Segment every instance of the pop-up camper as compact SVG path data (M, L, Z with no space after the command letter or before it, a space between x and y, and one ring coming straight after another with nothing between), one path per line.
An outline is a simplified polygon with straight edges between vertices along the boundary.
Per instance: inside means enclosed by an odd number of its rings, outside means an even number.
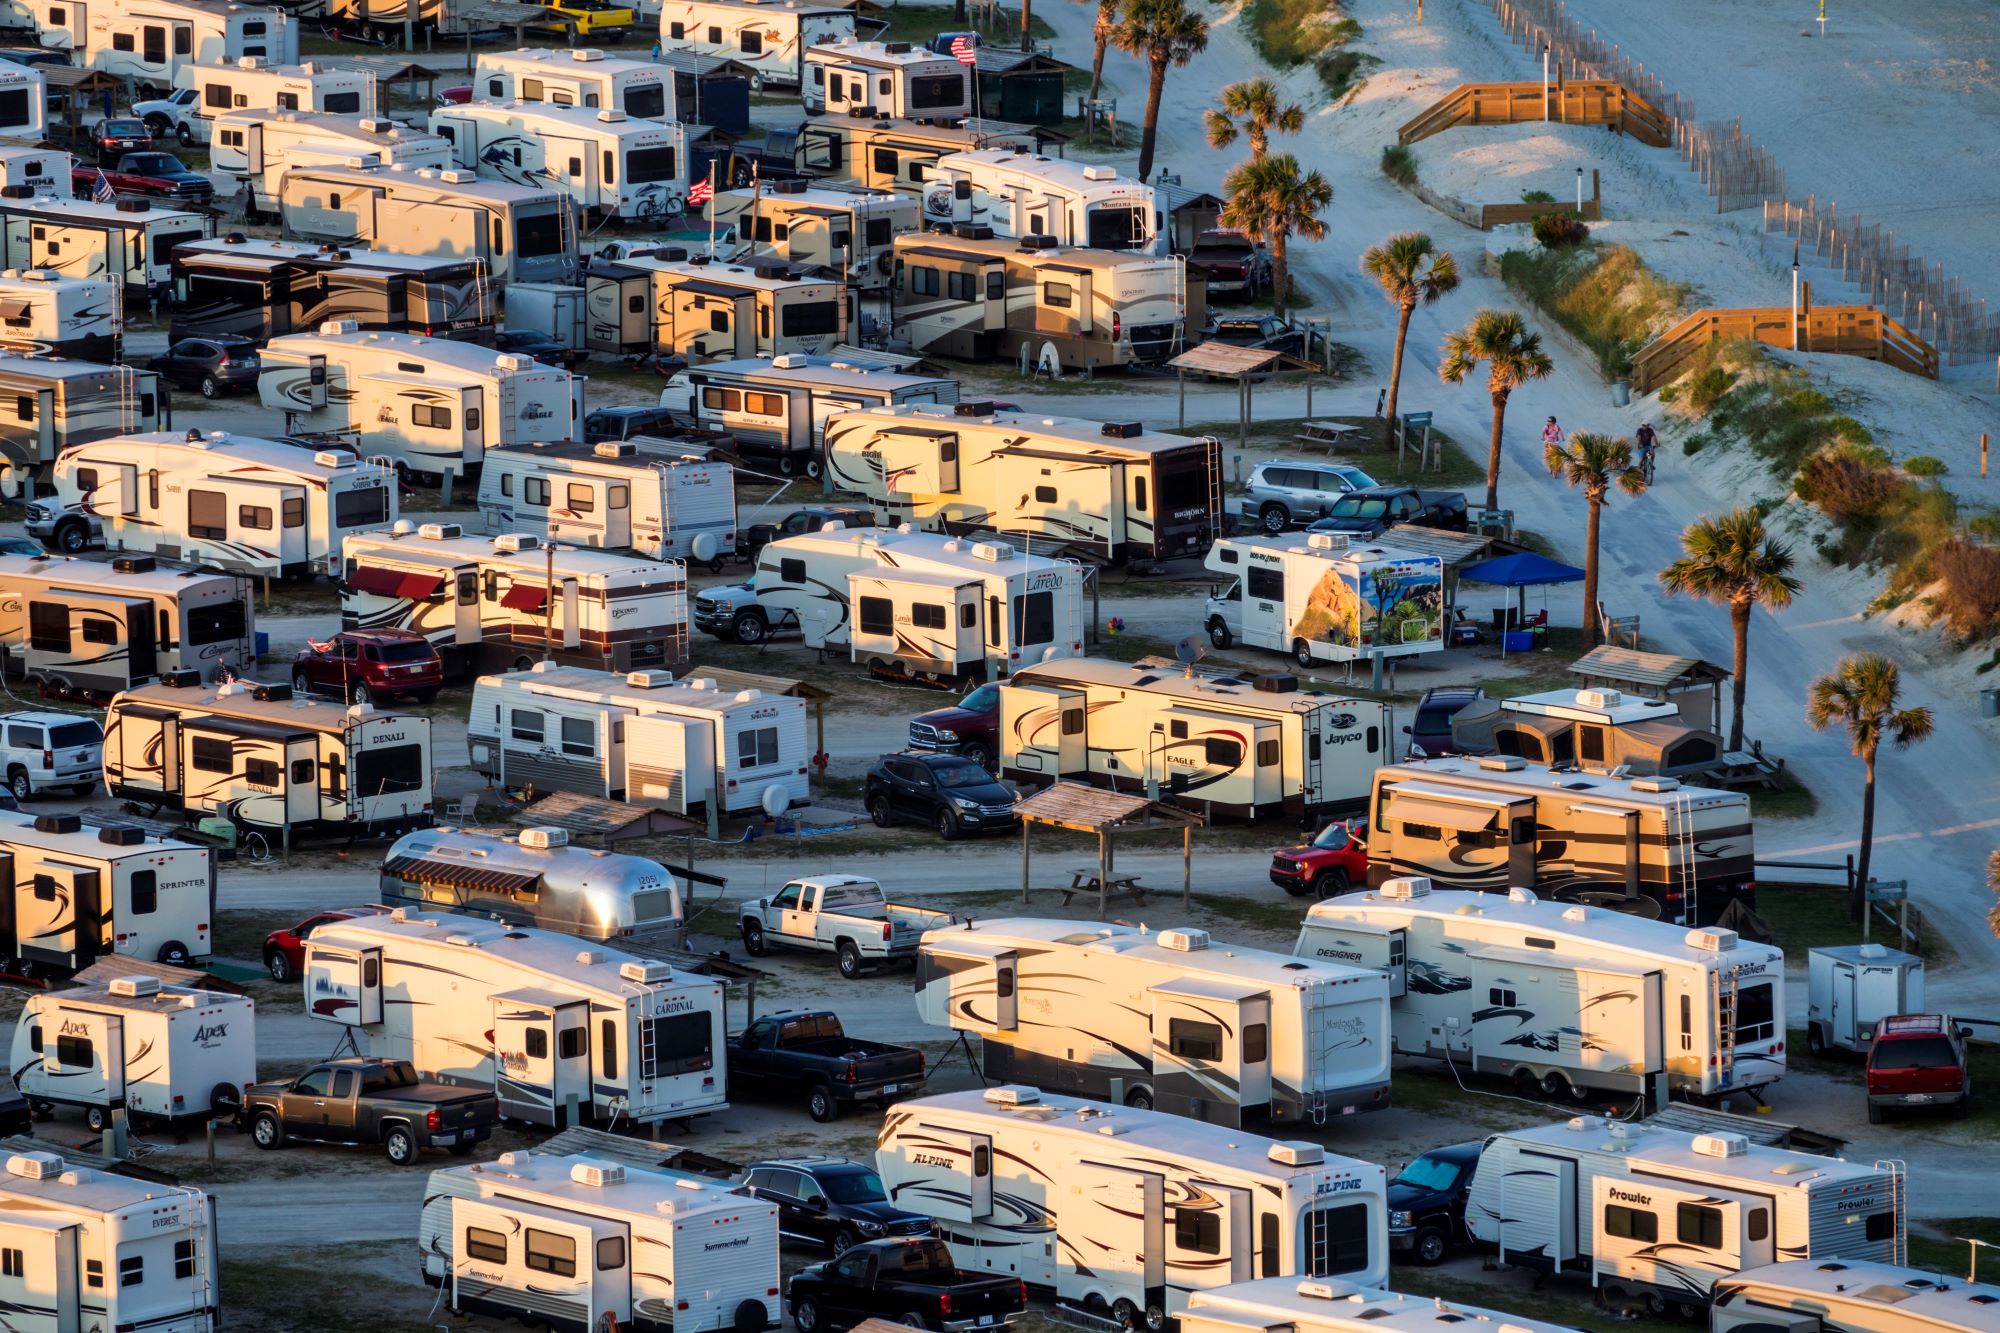
M1206 605L1205 628L1218 647L1226 648L1239 639L1247 645L1291 654L1303 669L1321 663L1404 657L1442 649L1445 611L1442 560L1437 556L1380 546L1351 544L1339 534L1308 533L1287 537L1224 538L1208 551L1206 567L1231 579L1213 589Z

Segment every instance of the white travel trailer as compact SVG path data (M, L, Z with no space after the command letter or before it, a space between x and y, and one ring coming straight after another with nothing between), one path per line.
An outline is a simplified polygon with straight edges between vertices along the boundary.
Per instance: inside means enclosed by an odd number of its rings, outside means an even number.
M733 466L723 461L640 452L631 442L605 442L594 445L529 444L487 452L477 499L485 533L540 531L553 540L587 547L631 551L652 559L706 563L715 571L735 548L737 528Z
M379 113L375 75L371 71L330 67L309 61L301 64L274 64L250 55L229 64L184 66L176 75L178 108L173 130L182 145L207 144L213 140L215 118L237 110L286 111L372 117Z
M1698 930L1591 907L1539 901L1529 889L1497 894L1433 891L1425 880L1403 879L1312 905L1295 946L1297 956L1383 969L1390 981L1395 1052L1444 1059L1456 1069L1498 1074L1549 1096L1584 1100L1607 1093L1648 1097L1659 1107L1672 1095L1698 1100L1774 1083L1786 1072L1783 953L1721 929Z
M1207 553L1206 568L1232 579L1213 588L1207 601L1205 627L1216 647L1227 648L1234 642L1290 654L1306 670L1319 663L1405 657L1443 649L1444 609L1443 561L1438 556L1350 542L1339 534L1306 533L1289 536L1228 538L1217 541Z
M1049 157L1017 147L980 148L940 157L927 173L922 195L925 220L936 227L990 226L993 237L1018 240L1030 236L1052 237L1057 245L1104 250L1137 250L1165 256L1168 238L1164 215L1153 187L1118 175L1114 168Z
M807 5L797 0L666 0L659 9L660 40L664 46L693 50L699 54L725 56L752 68L752 89L801 86L805 53L814 46L854 40L857 26L856 10L848 7Z
M691 362L829 351L846 340L855 324L857 294L840 278L807 276L778 263L735 264L714 262L674 247L661 252L627 256L612 264L595 264L585 273L591 349L622 353L656 351L674 353ZM634 300L643 300L646 320L626 319ZM614 311L621 312L615 323L607 317Z
M755 690L723 691L697 674L680 683L658 670L617 673L537 663L531 670L481 677L475 687L466 733L472 768L500 786L572 791L664 808L682 814L705 808L732 815L762 811L774 787L786 808L810 800L804 700Z
M205 1194L193 1188L159 1184L65 1163L56 1153L36 1151L9 1155L0 1178L0 1249L22 1258L0 1269L0 1294L18 1328L56 1331L83 1328L141 1327L161 1333L212 1333L218 1326L219 1286L213 1207ZM24 1316L24 1310L46 1311L45 1322Z
M1301 1281L1295 1278L1268 1277L1192 1292L1178 1322L1182 1333L1461 1333L1454 1326L1466 1323L1500 1333L1577 1333L1571 1328L1485 1308L1360 1286L1346 1281Z
M29 146L0 142L0 197L13 199L71 195L74 187L75 156L64 151L37 145Z
M1372 969L1324 961L1300 966L1296 958L1263 950L1212 943L1207 932L1023 918L990 918L924 933L915 982L917 1010L926 1023L979 1035L986 1079L1111 1100L1231 1126L1257 1121L1324 1125L1329 1118L1386 1108L1390 1090L1390 1003L1386 977Z
M1808 1048L1815 1056L1834 1048L1866 1052L1884 1018L1925 1012L1924 959L1877 943L1848 946L1825 946L1808 950Z
M988 399L942 407L896 406L839 414L825 424L825 453L835 489L866 497L882 525L904 524L958 534L1000 532L1056 541L1114 563L1154 562L1200 555L1222 528L1222 474L1219 443L1212 435L1195 438L1146 431L1139 422L1101 422L999 409Z
M478 1312L580 1328L609 1320L615 1328L703 1333L755 1333L781 1324L778 1207L731 1191L729 1185L679 1172L592 1157L516 1151L494 1161L434 1170L429 1179L418 1229L425 1281L441 1288L453 1313Z
M918 206L911 197L890 192L851 191L811 187L805 180L785 180L754 187L717 192L707 210L717 227L730 230L739 244L748 246L751 258L844 271L849 282L864 291L887 288L894 266L894 237L918 230Z
M670 122L680 119L668 97L673 72L647 60L608 56L599 49L574 48L563 50L521 48L510 52L479 52L473 80L474 97L490 102L550 103L557 106L619 110L631 118Z
M0 811L0 865L7 873L7 935L0 935L0 949L41 971L68 974L112 954L185 966L207 959L211 952L215 901L213 852L209 848L147 833L133 825L103 824L84 829L77 815L25 815Z
M1001 688L1000 773L1039 784L1068 779L1149 795L1246 819L1283 813L1301 821L1365 803L1372 777L1391 749L1392 713L1388 704L1300 690L1294 677L1183 671L1178 668L1088 658L1027 666Z
M253 215L278 211L284 175L293 168L335 165L403 166L411 170L452 168L452 145L436 135L380 117L361 117L299 111L233 110L215 117L211 133L211 172L218 180L218 196L249 187L249 209Z
M51 270L69 278L106 280L121 284L126 302L144 302L163 295L171 288L171 256L176 245L214 235L214 218L207 214L154 207L149 199L131 198L105 203L73 198L67 185L52 193L29 198L0 197L0 230L4 230L6 267L24 270Z
M72 556L0 555L0 646L9 676L25 676L53 694L103 698L171 672L190 671L205 679L218 679L224 669L240 672L255 663L250 584L242 577L159 567L151 557L120 557L106 564Z
M1384 1173L1373 1164L1329 1154L1317 1143L1279 1141L1148 1110L1041 1095L1031 1088L1006 1086L924 1098L889 1107L878 1142L877 1168L898 1204L936 1219L962 1266L1016 1276L1063 1302L1132 1327L1160 1330L1187 1308L1194 1292L1259 1276L1342 1278L1367 1286L1385 1285L1389 1269Z
M682 564L556 544L534 535L467 536L457 524L427 524L414 529L405 521L389 531L350 536L344 544L342 622L349 629L405 629L422 634L440 651L448 676L495 670L525 670L539 660L617 671L673 668L687 661L686 575Z
M631 117L619 109L564 106L548 102L516 101L507 103L476 102L442 107L431 113L430 132L450 141L454 165L485 178L566 191L578 209L602 219L665 219L686 211L686 136L679 123Z
M723 989L719 982L599 945L580 948L578 939L538 929L448 915L421 915L398 908L386 915L353 918L318 927L306 944L304 990L308 1015L353 1029L356 1046L373 1056L410 1061L424 1077L449 1084L493 1088L504 1116L561 1128L588 1119L645 1124L727 1110Z
M1892 1264L1851 1261L1790 1260L1742 1271L1714 1282L1708 1333L1957 1333L2000 1333L2000 1287Z
M8 61L5 68L0 70L0 137L28 143L42 139L46 132L49 102L45 75L35 66Z
M122 340L122 293L119 284L101 279L72 278L53 270L37 269L0 271L0 354L58 358L111 364L120 361Z
M905 42L850 41L811 47L806 51L802 98L806 111L813 115L865 113L880 116L955 120L972 114L971 69L953 57Z
M42 46L70 50L74 64L132 80L145 96L161 96L180 85L182 72L193 65L231 65L252 57L278 66L299 62L299 26L284 9L237 4L226 0L112 0L108 3L68 4L36 2Z
M155 976L139 975L112 979L108 984L29 996L18 1020L10 1054L19 1091L33 1100L84 1108L92 1130L103 1129L115 1110L172 1121L230 1117L241 1107L244 1091L257 1081L254 1003L249 997L162 984Z
M112 796L161 809L177 809L191 823L211 814L269 835L315 834L353 837L391 835L430 825L432 808L430 719L295 696L289 685L255 685L237 680L207 687L178 672L155 685L135 687L114 697L107 708L104 745L104 780Z
M1787 1258L1895 1263L1905 1251L1907 1186L1900 1162L1860 1163L1757 1145L1734 1133L1698 1134L1583 1116L1544 1127L1498 1134L1486 1140L1466 1203L1465 1225L1476 1242L1497 1252L1500 1263L1553 1271L1582 1269L1613 1308L1637 1299L1702 1308L1718 1279Z
M163 404L157 372L123 366L12 355L0 357L0 490L17 497L31 496L64 450L125 433L159 429ZM31 505L28 521L38 518ZM64 547L81 550L82 542Z

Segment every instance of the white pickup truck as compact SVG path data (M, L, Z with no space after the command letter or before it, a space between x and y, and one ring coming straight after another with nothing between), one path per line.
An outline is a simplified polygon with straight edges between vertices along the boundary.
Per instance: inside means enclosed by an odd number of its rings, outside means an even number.
M838 875L790 881L774 896L747 901L740 908L740 931L747 952L760 957L776 947L836 953L840 975L854 980L870 965L915 959L924 931L955 923L955 917L947 913L887 902L879 882L863 877Z

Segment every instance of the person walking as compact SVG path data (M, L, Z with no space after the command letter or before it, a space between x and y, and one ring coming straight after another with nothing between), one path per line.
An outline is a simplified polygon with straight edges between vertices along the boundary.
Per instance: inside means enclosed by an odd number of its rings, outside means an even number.
M1556 417L1552 415L1547 418L1541 437L1545 446L1562 446L1564 439L1564 434L1557 421Z
M662 52L662 47L660 41L656 39L652 44L650 54L650 58L651 62L656 64L659 62Z
M1657 448L1657 435L1649 421L1641 425L1635 436L1638 451L1639 471L1649 486L1654 478L1654 465Z

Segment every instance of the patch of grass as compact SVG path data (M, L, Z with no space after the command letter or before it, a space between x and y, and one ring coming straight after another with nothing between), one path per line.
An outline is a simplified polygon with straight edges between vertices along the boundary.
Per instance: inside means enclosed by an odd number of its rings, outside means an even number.
M1861 944L1862 925L1848 921L1845 888L1836 884L1819 884L1760 879L1756 893L1755 909L1772 932L1776 944L1790 956L1801 957L1811 948ZM1952 956L1948 945L1932 931L1925 930L1915 952L1934 962ZM1877 918L1871 937L1889 943L1895 932Z
M1778 774L1778 787L1774 790L1754 790L1749 793L1751 813L1756 819L1784 819L1809 818L1817 812L1817 798L1789 767Z
M1670 283L1651 271L1636 251L1627 246L1594 244L1573 247L1508 252L1501 257L1501 275L1506 284L1555 320L1593 352L1604 376L1609 380L1629 374L1633 355L1677 317L1691 289L1685 284Z
M1913 1224L1908 1240L1909 1266L1965 1278L1971 1273L1971 1250L1967 1239L1976 1239L1989 1246L2000 1247L2000 1218L1985 1216L1964 1218L1932 1219ZM1995 1271L1994 1257L1990 1253L1983 1256L1984 1281L1991 1282Z
M1941 459L1935 456L1919 454L1907 457L1903 462L1903 470L1912 476L1923 478L1933 478L1945 475L1948 471L1948 465Z
M1336 0L1248 0L1240 15L1253 45L1266 61L1281 70L1288 70L1315 59L1332 46L1346 45L1360 35L1360 23L1343 15Z
M1406 187L1414 185L1418 178L1418 163L1414 151L1405 145L1397 144L1387 146L1383 149L1380 161L1380 169L1383 175L1395 182Z
M1358 91L1365 82L1369 70L1381 63L1378 57L1365 52L1345 48L1326 52L1315 59L1314 66L1330 98L1337 102Z
M215 956L255 963L262 962L264 941L271 932L293 926L312 913L305 911L247 910L225 908L217 912L212 946Z

